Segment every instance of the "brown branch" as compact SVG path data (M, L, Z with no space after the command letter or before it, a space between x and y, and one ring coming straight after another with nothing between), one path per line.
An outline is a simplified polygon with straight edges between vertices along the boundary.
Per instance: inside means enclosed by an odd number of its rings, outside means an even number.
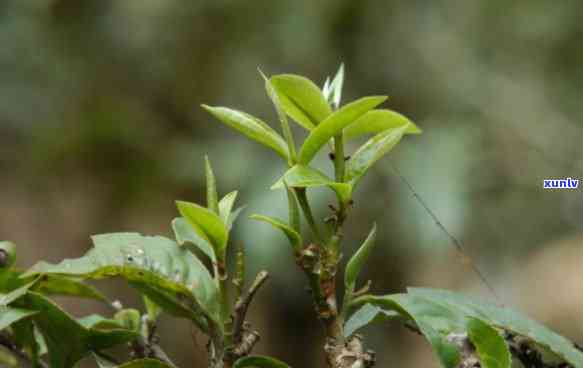
M269 277L268 271L261 271L256 277L249 289L248 292L239 298L236 303L233 315L233 342L235 346L240 345L243 340L245 327L245 320L249 306L251 303L255 295L259 289Z
M146 328L145 337L141 335L129 344L130 349L132 353L132 358L150 358L159 360L173 368L178 368L159 345L159 339L156 333L156 324L145 315L142 318L142 322Z

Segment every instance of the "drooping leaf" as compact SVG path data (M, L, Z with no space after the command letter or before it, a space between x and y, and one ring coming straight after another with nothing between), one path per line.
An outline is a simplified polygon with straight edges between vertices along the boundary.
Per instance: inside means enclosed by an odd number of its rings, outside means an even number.
M365 97L345 105L341 108L330 115L315 128L311 132L303 144L299 153L298 160L299 164L307 165L313 158L316 154L330 139L336 135L341 134L343 129L368 111L374 108L386 100L387 96L374 96L370 97Z
M238 359L234 364L232 368L290 368L287 364L281 361L274 358L263 356L249 356Z
M344 336L349 337L358 330L372 323L397 318L400 316L397 312L391 311L387 311L378 306L370 304L366 304L352 314L348 320L344 323Z
M37 293L29 292L20 302L26 306L39 312L32 317L46 340L51 367L72 368L80 360L92 351L105 349L128 342L138 336L135 332L123 329L116 329L105 331L85 327L49 300Z
M476 318L469 318L467 325L468 335L470 340L477 350L478 356L483 368L510 368L512 361L509 349L504 339L497 330L481 320Z
M287 237L295 252L300 252L302 245L302 240L301 235L292 228L286 224L281 220L271 217L260 215L253 215L249 218L256 220L268 223L274 227L282 231L286 237Z
M218 205L220 218L230 231L232 221L229 221L233 207L237 197L238 193L237 191L232 191L223 197L220 201Z
M544 326L529 318L508 308L504 308L493 305L485 301L471 298L450 291L434 289L410 288L409 293L415 296L424 298L434 303L438 303L460 315L477 318L492 326L510 331L528 339L552 352L562 359L576 367L583 367L583 352L576 349L573 343Z
M402 138L406 127L402 127L400 128L392 129L378 134L370 139L353 154L347 165L346 178L347 181L355 185L363 175L367 172L369 168L392 149Z
M0 293L0 307L5 307L23 296L34 286L37 281L38 283L38 278L36 278L31 281L15 289L14 289L7 293Z
M372 229L366 239L361 246L357 251L352 257L347 264L345 272L345 286L348 293L352 293L355 287L356 281L359 274L368 259L368 258L374 247L376 238L376 224L374 224Z
M313 82L306 78L301 76L289 74L284 74L271 77L270 80L273 87L278 95L282 109L293 119L307 130L311 130L332 113L331 109L321 91Z
M94 247L85 256L75 259L67 259L58 264L38 263L28 271L25 276L40 274L74 275L86 278L99 279L117 276L125 278L129 283L170 313L176 316L192 319L204 330L208 329L207 320L218 321L218 293L213 279L206 268L193 254L170 239L157 236L153 237L132 233L116 233L93 236Z
M11 325L12 334L12 338L17 345L22 347L23 351L30 357L31 362L38 362L40 357L47 352L45 342L37 328L34 326L32 318L27 318L16 322Z
M210 160L206 154L205 157L205 173L206 179L207 201L207 208L216 214L219 214L218 200L218 196L216 178L214 174Z
M237 130L251 139L259 143L272 149L284 159L288 160L287 144L283 138L274 130L261 120L243 112L224 107L214 107L203 105L201 106L219 120L229 126Z
M391 110L385 109L376 109L367 112L358 119L355 122L344 129L344 137L348 140L367 134L375 134L383 132L387 130L406 126L407 127L404 134L420 134L422 131L410 120L401 114Z
M181 201L177 201L176 203L180 213L192 226L200 228L211 242L216 255L219 260L224 260L228 239L228 232L226 226L218 215L203 207L193 203Z
M344 82L344 64L342 63L339 68L338 72L332 82L330 87L333 93L332 98L332 102L336 109L338 109L340 105L342 93L342 90Z
M181 218L175 218L172 222L172 227L177 241L180 246L193 246L197 248L210 258L212 261L216 261L216 258L214 250L208 239L200 229L196 230L198 227L193 227L185 218L179 217Z
M0 306L0 331L8 327L14 323L21 320L29 317L37 313L36 311L26 309L9 307L5 306Z
M313 168L302 165L296 165L288 170L281 179L276 182L270 189L280 189L284 188L284 181L291 188L302 188L326 186L333 190L337 195L340 201L344 203L348 203L352 196L352 185L345 183L339 183L334 181L321 172Z
M283 108L279 97L270 80L266 76L261 73L265 81L265 86L267 93L273 104L276 110L282 129L287 145L289 156L288 163L291 167L296 162L297 158L295 143L292 132L290 128L286 113Z

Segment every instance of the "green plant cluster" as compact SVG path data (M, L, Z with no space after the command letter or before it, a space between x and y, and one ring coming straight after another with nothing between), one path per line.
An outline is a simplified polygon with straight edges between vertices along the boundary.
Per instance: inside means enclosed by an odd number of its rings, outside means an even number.
M356 332L370 324L390 320L398 320L427 339L444 368L467 366L469 361L486 368L509 368L515 362L537 361L545 367L583 367L583 354L573 343L512 310L443 290L412 288L403 293L380 296L371 294L368 285L358 286L358 278L374 248L377 230L375 224L358 250L343 264L344 225L352 210L354 193L365 174L407 135L422 133L415 124L399 113L380 107L387 96L364 97L341 105L344 71L342 66L333 79L327 79L322 89L307 78L290 74L263 76L267 93L277 112L281 133L257 117L230 108L202 105L215 118L249 138L271 149L284 160L289 168L271 188L284 190L288 200L289 215L287 220L252 214L252 219L268 223L283 233L289 241L296 264L305 272L313 298L315 313L322 323L327 339L324 350L329 367L369 367L374 365L374 354L363 348L362 338ZM84 357L93 356L99 367L176 367L164 352L154 331L161 312L187 320L208 337L209 367L256 367L279 368L288 366L275 358L251 354L259 336L246 319L247 309L268 275L261 271L250 284L245 281L245 248L228 251L231 229L243 207L236 208L237 190L220 197L210 159L205 159L207 185L206 206L183 201L176 201L179 216L172 221L175 239L131 233L115 233L92 236L93 248L82 257L53 264L42 262L25 271L14 267L16 247L10 242L0 242L0 325L1 365L18 366L24 362L34 367L72 368ZM144 297L142 310L124 307L109 299L84 281L113 277L122 278ZM97 300L112 306L112 315L74 318L51 300L55 294ZM336 203L330 206L331 214L323 220L315 219L307 191L317 187L327 187L336 195ZM328 151L334 174L327 174L313 166L313 159L322 151ZM288 118L307 131L307 138L297 146ZM108 349L119 345L127 345L131 354L122 358L109 356ZM346 153L346 142L364 137L368 137L355 152ZM344 273L344 296L338 295L338 275ZM306 234L302 228L303 221L311 231ZM525 349L529 351L525 356L518 354Z

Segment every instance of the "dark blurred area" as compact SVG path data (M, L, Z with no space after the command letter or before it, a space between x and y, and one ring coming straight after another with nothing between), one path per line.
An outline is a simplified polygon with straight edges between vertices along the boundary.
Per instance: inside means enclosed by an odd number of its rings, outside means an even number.
M583 276L583 191L543 191L542 178L583 178L583 50L581 46L583 1L519 1L279 1L275 2L144 0L0 0L0 237L18 244L19 265L26 268L40 259L53 261L82 255L90 246L90 234L123 231L171 235L170 222L176 215L174 199L204 202L203 156L207 152L214 164L222 194L238 188L246 212L285 216L285 195L268 189L286 167L275 155L223 126L198 108L201 103L235 107L274 123L276 119L256 67L268 74L288 72L306 75L321 85L343 60L347 68L344 102L363 95L389 94L388 107L406 114L425 131L422 136L409 136L390 154L394 163L448 230L464 243L467 252L497 290L505 304L526 313L572 339L583 341ZM367 176L357 192L345 247L348 255L362 242L375 220L379 226L379 245L365 276L373 281L374 293L400 292L408 285L445 288L493 298L449 240L384 160ZM302 273L296 270L286 240L269 227L242 217L234 228L233 243L247 246L251 273L266 268L273 276L252 309L252 321L263 334L257 352L271 354L297 367L322 367L323 334L314 316ZM438 367L424 341L396 324L368 327L366 344L377 352L380 367ZM205 367L205 343L184 321L165 317L161 330L162 344L181 367ZM98 283L109 296L140 307L138 295L117 280ZM94 303L60 298L67 310L78 316L108 310ZM324 190L312 194L323 216L331 196Z

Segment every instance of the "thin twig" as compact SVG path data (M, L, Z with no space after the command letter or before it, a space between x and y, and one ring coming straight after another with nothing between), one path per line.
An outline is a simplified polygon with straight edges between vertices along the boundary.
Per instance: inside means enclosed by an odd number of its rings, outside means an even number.
M234 312L233 333L233 341L234 345L240 344L242 340L245 321L248 309L255 295L259 289L269 277L268 271L260 271L257 275L246 294L240 297L236 303Z

